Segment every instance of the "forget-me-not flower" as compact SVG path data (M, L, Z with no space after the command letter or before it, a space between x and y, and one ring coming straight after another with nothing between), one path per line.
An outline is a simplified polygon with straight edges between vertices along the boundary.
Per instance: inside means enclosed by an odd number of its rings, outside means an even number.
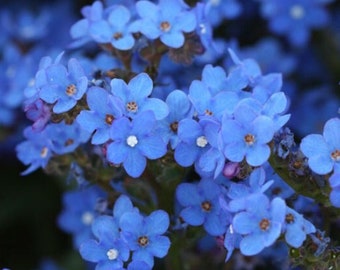
M120 225L122 237L127 243L130 249L133 253L132 258L135 261L143 261L151 267L154 265L154 257L163 258L167 254L170 247L170 241L168 237L164 236L169 226L169 216L164 210L156 210L147 216L143 216L139 213L135 212L129 212L122 215L119 225Z
M123 115L124 107L122 101L118 98L109 93L107 90L99 87L93 86L88 90L87 95L87 103L90 109L91 110L82 110L77 117L76 120L83 129L94 134L92 136L91 142L96 145L106 143L110 138L109 131L112 123L117 119Z
M133 120L123 117L113 122L111 126L110 135L112 141L107 148L107 159L114 164L122 164L128 174L133 177L139 177L143 172L146 166L147 158L152 159L156 159L164 156L167 151L167 144L163 141L162 137L154 132L155 125L157 124L155 117L152 111L145 111L138 114Z
M340 169L340 118L331 118L324 124L323 134L310 134L303 138L300 145L300 148L303 153L308 159L308 164L312 171L318 174L326 174L330 173L333 169L339 171Z
M141 19L136 20L131 27L134 32L140 32L148 38L153 40L159 38L166 45L172 48L179 48L184 44L185 40L184 34L195 30L196 26L196 17L194 12L188 8L184 1L178 0L159 0L158 5L150 1L137 1L136 6L137 12Z

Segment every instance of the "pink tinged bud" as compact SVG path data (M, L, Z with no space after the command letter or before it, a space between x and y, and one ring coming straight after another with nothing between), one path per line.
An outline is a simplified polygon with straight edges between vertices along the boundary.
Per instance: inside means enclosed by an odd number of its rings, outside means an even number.
M240 164L237 162L230 162L226 163L223 169L223 175L227 178L232 178L236 176L240 173Z

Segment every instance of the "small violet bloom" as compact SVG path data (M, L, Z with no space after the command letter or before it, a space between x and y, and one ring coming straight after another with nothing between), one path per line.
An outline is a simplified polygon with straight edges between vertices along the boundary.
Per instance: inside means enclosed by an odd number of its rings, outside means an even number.
M333 118L328 120L324 126L323 134L312 134L308 135L301 140L300 148L303 153L308 159L308 164L311 170L316 173L322 175L330 173L333 169L339 171L340 169L340 118Z

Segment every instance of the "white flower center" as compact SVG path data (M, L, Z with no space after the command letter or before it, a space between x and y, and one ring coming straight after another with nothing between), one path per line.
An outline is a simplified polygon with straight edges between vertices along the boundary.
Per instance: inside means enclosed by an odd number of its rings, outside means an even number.
M305 15L305 11L303 7L299 5L295 4L297 5L293 5L290 9L290 14L292 18L296 19L300 19Z
M131 135L126 139L126 143L131 147L135 147L138 143L137 137L133 135Z
M210 0L211 5L214 6L218 6L220 4L220 0Z
M81 218L81 219L83 223L83 224L88 225L89 225L93 222L94 216L93 214L87 211L88 212L84 212Z
M106 254L107 254L108 259L111 260L115 260L118 256L119 252L118 254L118 250L111 248L113 249L109 249Z
M205 147L208 143L208 142L205 136L201 136L197 138L196 141L197 146L202 147L202 148Z

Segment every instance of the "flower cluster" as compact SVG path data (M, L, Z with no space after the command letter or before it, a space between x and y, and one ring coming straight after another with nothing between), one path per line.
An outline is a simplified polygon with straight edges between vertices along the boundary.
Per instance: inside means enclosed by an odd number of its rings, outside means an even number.
M192 269L196 258L207 269L221 260L235 269L256 268L256 263L275 261L267 257L281 256L282 264L313 265L313 269L335 269L340 263L337 248L326 234L333 226L338 227L338 210L340 202L340 126L338 98L329 90L334 83L318 63L320 59L308 45L316 29L321 30L331 23L328 7L333 0L299 0L295 1L263 0L244 1L236 0L216 1L152 0L97 0L81 8L80 18L69 17L66 28L70 38L54 50L34 48L40 43L48 47L58 42L52 39L45 43L47 16L22 15L23 22L6 13L0 19L4 26L4 39L0 36L0 45L3 49L0 80L8 91L4 91L0 111L0 125L17 126L14 108L21 106L26 121L21 131L22 138L15 146L17 159L27 167L20 174L27 175L39 171L67 179L57 223L61 230L71 235L73 246L87 269L106 270ZM200 254L208 251L215 259L206 263ZM320 222L322 210L326 210L330 220ZM329 106L318 113L318 105L325 100ZM322 135L315 130L324 124ZM22 33L13 38L13 30ZM257 22L249 29L248 21ZM17 30L10 27L16 20Z

